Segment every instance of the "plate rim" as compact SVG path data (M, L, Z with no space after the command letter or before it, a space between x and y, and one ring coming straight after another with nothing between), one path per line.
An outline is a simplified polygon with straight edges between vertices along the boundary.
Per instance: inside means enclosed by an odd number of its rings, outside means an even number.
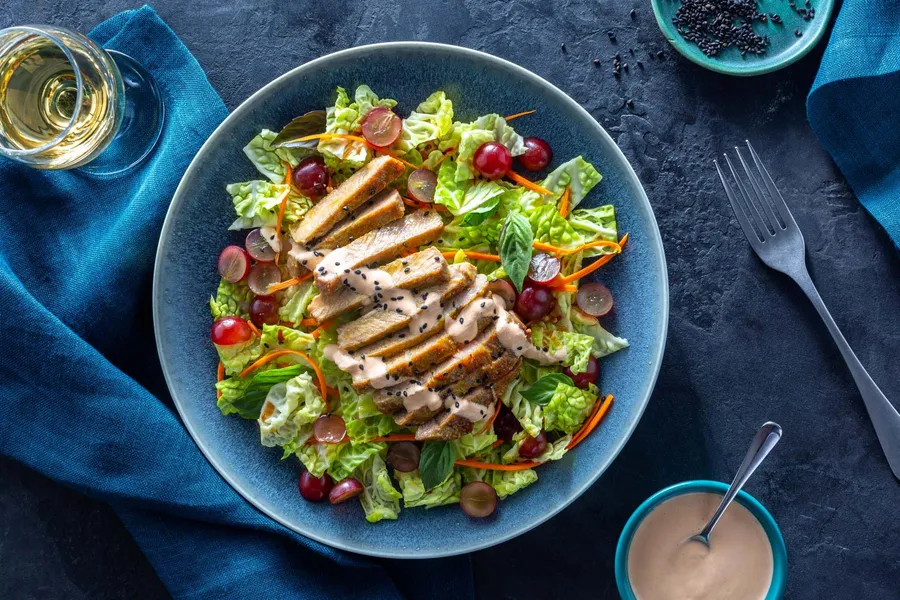
M243 101L214 130L196 153L181 178L167 210L157 244L151 292L155 342L160 363L168 390L183 425L209 464L235 491L257 511L293 532L330 547L358 554L382 558L427 559L460 555L495 546L521 535L542 524L566 508L585 493L609 467L618 456L633 434L648 405L658 379L667 340L669 316L669 286L666 257L658 222L645 190L629 161L610 135L590 113L566 93L542 77L508 60L474 49L444 43L409 41L397 41L363 45L333 52L299 65L270 81ZM223 465L213 458L204 441L186 417L180 399L175 395L167 360L163 353L160 317L161 275L164 245L169 236L175 214L186 199L186 181L198 166L197 158L209 151L222 129L233 120L240 119L253 101L266 95L283 80L302 74L306 70L337 57L351 57L368 54L373 51L429 48L482 60L531 80L544 89L554 98L588 118L618 153L625 166L623 172L627 181L635 185L638 192L637 201L645 206L654 228L649 242L655 247L662 284L657 291L662 307L660 339L655 343L657 347L651 350L652 362L646 396L641 399L638 412L627 424L627 431L606 461L597 465L583 483L571 493L569 498L553 510L498 537L485 541L477 540L466 546L450 550L418 551L414 554L406 551L375 550L356 547L352 544L312 533L273 514L232 478L227 465Z
M805 57L819 42L823 37L829 26L834 6L834 0L820 0L820 5L816 7L816 17L822 17L814 30L814 35L805 37L802 43L795 45L796 51L771 64L743 69L728 67L728 63L717 62L713 59L704 55L703 58L687 52L686 47L689 42L678 35L669 22L664 19L661 13L660 0L652 0L651 4L658 27L666 40L679 54L693 63L713 72L740 77L750 77L767 74L783 69ZM824 14L818 12L822 5L826 5Z

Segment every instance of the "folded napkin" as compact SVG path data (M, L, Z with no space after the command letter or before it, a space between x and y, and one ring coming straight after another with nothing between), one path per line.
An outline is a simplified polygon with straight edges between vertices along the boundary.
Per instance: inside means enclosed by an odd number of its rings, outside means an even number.
M228 113L189 51L151 8L119 13L90 33L103 46L130 54L156 76L166 103L166 123L159 145L146 163L126 176L108 182L81 173L36 171L0 157L0 346L5 354L0 364L0 452L78 490L111 503L172 594L177 598L329 598L472 597L472 575L468 558L399 564L393 561L376 561L331 549L290 532L250 506L212 469L184 429L169 399L157 359L150 314L152 264L165 211L183 171L206 138Z
M892 0L845 0L837 20L817 76L807 100L808 117L823 146L831 155L864 206L883 226L896 245L900 248L900 4Z

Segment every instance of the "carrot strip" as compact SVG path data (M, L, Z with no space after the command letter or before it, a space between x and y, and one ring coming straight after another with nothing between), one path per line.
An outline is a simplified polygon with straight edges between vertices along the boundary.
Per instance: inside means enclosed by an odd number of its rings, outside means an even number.
M443 155L435 164L432 168L432 170L437 169L442 162L456 151L456 148L450 148L445 151Z
M247 320L246 322L250 328L254 333L257 337L261 337L261 332L251 320Z
M285 349L271 352L263 356L243 370L240 374L240 378L244 378L249 374L258 368L277 358L288 355L295 355L300 357L307 361L315 372L323 399L327 398L328 389L324 376L317 363L306 354L298 351Z
M501 258L497 255L481 253L479 252L463 251L463 252L467 258L472 258L478 260L486 260L494 262L501 262ZM446 258L454 258L458 251L448 251L441 254Z
M576 293L578 290L578 286L569 284L555 285L553 281L552 284L544 286L552 290L565 293Z
M605 247L614 249L617 253L621 251L621 244L616 242L604 240L599 240L571 249L566 249L547 244L540 242L533 242L533 248L556 254L558 256L565 256L577 253L595 247Z
M622 251L620 250L620 252L604 255L598 258L594 263L568 276L559 279L558 283L563 284L567 284L582 278L603 266L613 259L618 254ZM628 237L628 233L618 242L621 249L626 244Z
M509 464L504 464L486 463L475 460L457 460L454 464L458 466L465 466L480 469L507 471L518 471L532 468L543 464L531 461Z
M505 121L509 121L520 117L525 116L532 114L536 112L536 110L529 110L522 112L513 114L508 116L504 118Z
M217 368L217 382L221 382L224 378L225 374L224 364L220 361ZM222 395L222 391L217 389L216 396L218 400Z
M500 446L504 443L504 440L498 439L492 444L492 448L496 448Z
M308 141L318 139L339 139L347 141L351 141L361 143L371 148L377 152L387 155L401 162L408 167L414 170L418 169L419 167L389 152L383 148L370 143L363 137L346 134L323 133L306 136L298 139L297 141Z
M506 174L506 176L523 187L544 195L552 195L552 192L533 182L510 170Z
M286 280L279 283L270 285L266 290L271 294L289 288L311 278L314 273L308 273L302 276Z
M304 318L299 322L299 326L307 327L311 326L316 327L314 326L318 326L318 321L317 323L316 319L310 318Z
M567 186L561 198L560 203L559 211L560 215L564 218L568 215L568 209L570 192L570 188Z
M571 450L587 437L597 426L607 413L613 402L613 395L607 395L603 402L593 415L572 439L567 446L567 450Z
M276 226L276 233L280 235L287 203L290 192L281 200ZM286 173L285 180L286 185L290 186L292 181L292 168L289 162L285 162L285 169ZM275 265L278 266L280 259L280 251L275 256Z
M389 442L412 441L416 441L415 434L388 434L390 435L376 437L372 438L372 442Z

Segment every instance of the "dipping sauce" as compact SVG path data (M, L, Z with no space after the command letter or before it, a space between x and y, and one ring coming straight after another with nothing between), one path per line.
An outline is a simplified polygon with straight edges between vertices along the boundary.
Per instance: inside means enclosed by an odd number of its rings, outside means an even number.
M633 537L628 554L628 574L633 592L638 600L763 600L768 592L773 576L773 552L765 530L749 510L734 501L725 512L710 536L710 549L698 542L688 542L684 540L700 531L715 511L723 496L712 493L689 493L670 498L651 511L639 525Z

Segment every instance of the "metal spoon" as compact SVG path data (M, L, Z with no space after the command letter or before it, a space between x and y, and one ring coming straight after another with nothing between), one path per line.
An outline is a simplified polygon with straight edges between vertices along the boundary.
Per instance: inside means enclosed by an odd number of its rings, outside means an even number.
M778 442L783 434L781 426L773 422L765 422L758 431L754 437L743 461L722 501L709 521L699 533L691 537L686 541L694 541L702 543L709 548L709 536L725 511L756 469Z

